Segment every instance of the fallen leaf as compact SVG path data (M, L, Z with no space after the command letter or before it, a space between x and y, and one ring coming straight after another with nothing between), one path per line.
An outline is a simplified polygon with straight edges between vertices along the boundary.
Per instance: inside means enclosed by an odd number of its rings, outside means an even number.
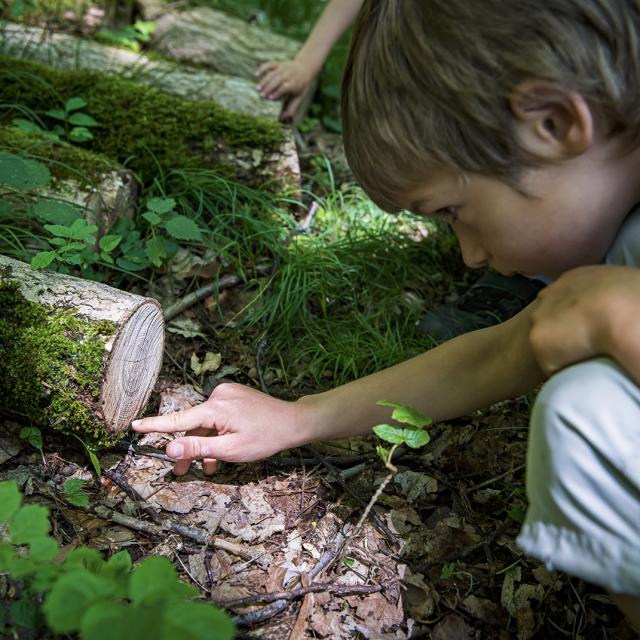
M167 331L171 333L180 335L185 338L206 337L206 336L202 331L202 327L200 323L189 318L183 318L172 321L167 327Z
M215 371L221 366L222 357L220 353L206 352L205 357L201 363L195 352L191 356L190 366L196 375L201 375L210 371Z

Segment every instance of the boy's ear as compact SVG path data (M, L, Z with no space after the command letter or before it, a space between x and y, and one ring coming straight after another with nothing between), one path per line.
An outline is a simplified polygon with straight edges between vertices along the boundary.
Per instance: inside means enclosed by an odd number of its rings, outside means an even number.
M509 99L510 108L516 120L516 130L520 144L525 151L543 160L555 161L578 156L587 150L593 142L594 129L593 113L583 96L579 93L567 90L548 82L532 80L521 83L516 87Z

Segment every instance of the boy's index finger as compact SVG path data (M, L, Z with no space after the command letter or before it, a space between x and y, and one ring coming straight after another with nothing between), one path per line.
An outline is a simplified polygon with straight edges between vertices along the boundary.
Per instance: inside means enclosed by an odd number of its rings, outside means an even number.
M131 425L134 431L142 433L159 432L170 433L184 431L189 431L199 428L204 428L211 429L213 426L213 418L211 414L211 409L204 402L191 408L165 415L155 416L133 421Z

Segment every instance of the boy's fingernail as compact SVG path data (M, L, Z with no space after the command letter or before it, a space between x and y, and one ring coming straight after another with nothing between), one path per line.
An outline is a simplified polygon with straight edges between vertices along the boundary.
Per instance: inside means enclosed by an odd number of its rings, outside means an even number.
M131 422L131 426L134 427L138 426L140 424L141 420L135 420Z
M184 451L184 447L179 444L173 444L168 446L167 451L168 456L174 459L178 459L183 455Z

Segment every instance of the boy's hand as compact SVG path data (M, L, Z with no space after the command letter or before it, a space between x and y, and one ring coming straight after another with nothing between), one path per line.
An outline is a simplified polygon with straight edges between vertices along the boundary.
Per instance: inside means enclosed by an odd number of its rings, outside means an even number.
M535 356L540 366L546 374L550 375L571 364L601 355L609 355L626 369L636 382L640 385L640 270L636 268L600 265L579 268L569 271L539 293L532 316L530 339Z
M261 96L270 100L277 100L285 97L280 119L285 120L290 119L294 114L304 94L311 84L315 74L309 70L308 65L295 59L290 61L276 62L267 62L258 67L255 74L261 79L257 87Z
M282 401L240 384L227 383L217 386L207 401L192 408L164 416L151 417L132 422L133 429L140 433L159 432L169 433L185 431L190 435L174 439L167 447L167 455L176 460L174 470L175 475L186 475L193 460L202 459L205 473L210 474L216 473L217 460L236 462L247 462L265 458L285 449L302 444L303 415L297 403Z

